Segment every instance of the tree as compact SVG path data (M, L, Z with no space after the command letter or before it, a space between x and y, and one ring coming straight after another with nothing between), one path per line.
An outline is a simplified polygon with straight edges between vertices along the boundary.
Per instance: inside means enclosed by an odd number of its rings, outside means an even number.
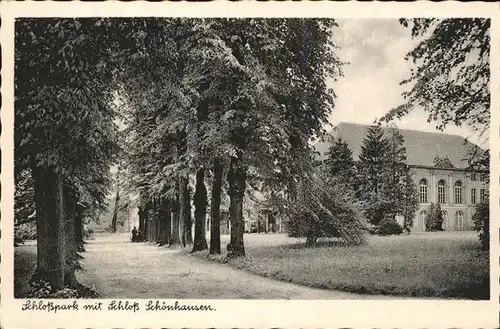
M385 197L393 201L393 206L392 213L403 215L404 218L403 229L407 228L412 221L415 213L418 208L418 193L416 185L411 176L411 172L406 162L407 158L406 148L404 146L404 139L397 128L395 126L388 128L388 139L389 143L388 162L387 173L385 177L387 181L385 192Z
M352 152L349 148L347 143L340 138L334 140L334 143L330 147L327 153L327 158L325 162L326 169L331 177L339 177L341 182L342 181L352 185L356 176L356 169L355 162L353 159Z
M223 170L223 166L218 159L214 159L213 174L213 180L211 193L210 210L210 254L221 254L220 241L220 214L221 194L222 184Z
M74 216L75 205L83 205L86 213L90 216L103 206L109 182L109 168L117 152L115 119L116 113L112 105L113 76L123 58L115 53L118 38L113 39L114 32L123 32L122 36L129 36L125 27L118 22L105 19L43 19L39 20L21 20L16 23L15 94L15 128L16 171L30 168L34 183L34 194L37 224L37 267L33 279L48 282L53 290L58 290L67 285L74 289L78 284L74 278L75 238L71 237L80 216ZM133 47L128 47L124 54L129 50L133 52Z
M306 237L306 245L312 245L321 237L337 237L347 243L359 244L364 242L364 235L366 232L366 223L364 217L362 217L362 203L356 199L351 189L337 178L330 178L324 173L318 172L308 179L303 181L300 194L296 202L292 205L287 224L287 228L288 232L291 237Z
M229 249L231 256L243 256L243 200L249 170L255 170L260 180L265 180L270 188L278 190L302 174L299 158L310 152L309 138L321 134L333 101L333 92L327 88L326 81L328 77L336 75L341 64L334 52L335 48L331 41L331 28L336 26L332 20L202 19L162 19L150 18L131 25L140 51L118 76L120 91L126 99L129 134L131 177L146 199L167 196L173 200L173 236L176 229L176 202L179 206L182 244L191 236L182 228L191 228L188 208L190 202L186 196L188 177L202 170L212 170L211 209L213 252L219 252L220 246L217 229L223 177L226 178L231 207L231 240ZM143 26L156 30L154 34L144 33ZM202 214L203 202L195 202L201 208L195 213Z
M428 210L427 214L425 218L425 230L428 231L440 231L444 229L442 229L443 221L443 217L441 208L439 203L433 204L435 203L431 203Z
M120 173L120 169L118 166L116 177L116 182L115 187L116 185L116 190L115 203L113 212L112 223L111 225L113 234L114 233L116 233L117 229L117 221L119 208L120 196L120 189L119 185Z
M404 93L405 103L389 112L383 119L388 120L395 118L400 118L416 108L422 108L429 113L428 122L439 122L436 128L443 130L448 124L452 123L458 126L466 124L476 131L481 133L488 129L490 122L490 69L489 65L490 49L490 30L491 20L480 18L460 18L438 19L420 18L416 19L400 19L401 24L411 29L412 38L423 38L407 55L405 59L416 64L416 68L411 71L411 76L400 83L409 86L409 90Z
M208 248L205 236L206 211L207 205L207 192L205 184L205 171L201 169L197 171L196 178L196 189L194 197L195 211L195 234L193 246L193 252L204 250Z
M415 214L419 207L418 192L417 187L409 171L407 171L404 175L401 182L402 198L400 208L400 212L404 218L403 229L409 229L412 225Z
M482 202L481 202L475 206L475 211L472 217L474 224L474 228L478 233L481 244L482 250L489 250L490 246L490 216L489 199L488 197Z
M327 121L330 109L333 105L334 92L325 85L327 79L341 74L340 69L341 63L335 55L335 47L330 38L336 22L326 19L292 19L260 20L252 19L248 21L233 21L230 30L242 33L238 38L243 42L239 44L230 43L236 59L250 69L246 73L250 78L250 83L246 83L248 76L241 80L245 97L243 104L235 104L239 108L234 117L238 123L232 131L230 137L231 144L236 147L235 156L230 157L231 161L228 174L229 192L231 199L231 207L232 239L230 244L231 254L237 256L244 256L243 239L242 206L243 194L249 166L254 167L269 189L273 190L287 189L296 190L296 185L307 166L305 161L312 152L309 142L312 138L325 134L323 126ZM241 24L249 24L248 28L242 28Z
M366 138L364 139L358 163L358 175L356 187L358 197L366 203L365 215L373 225L379 225L383 219L389 216L393 221L395 215L401 215L405 217L403 228L407 228L412 219L418 207L418 198L416 186L412 179L410 169L406 163L406 150L404 146L404 139L395 126L383 129L380 125L374 125L368 129Z
M360 152L358 166L358 179L357 183L358 189L358 195L361 200L365 201L366 208L364 214L372 224L377 225L392 208L394 200L387 199L384 190L387 186L387 182L386 177L390 147L388 139L384 136L384 132L379 124L369 127Z

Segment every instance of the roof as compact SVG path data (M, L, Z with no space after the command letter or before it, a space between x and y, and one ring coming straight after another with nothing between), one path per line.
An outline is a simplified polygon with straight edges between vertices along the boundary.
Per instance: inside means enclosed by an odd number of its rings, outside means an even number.
M404 139L404 145L407 151L407 165L432 166L436 155L442 158L447 156L456 168L464 168L468 167L467 154L473 149L479 147L474 144L469 142L460 136L440 133L434 133L412 130L398 129ZM340 136L348 145L353 152L354 159L357 159L361 150L361 146L366 135L367 129L371 126L351 123L341 123L329 133L331 136L336 137ZM320 159L325 159L325 153L331 144L329 141L317 143L314 147L320 154ZM388 134L389 128L381 128Z

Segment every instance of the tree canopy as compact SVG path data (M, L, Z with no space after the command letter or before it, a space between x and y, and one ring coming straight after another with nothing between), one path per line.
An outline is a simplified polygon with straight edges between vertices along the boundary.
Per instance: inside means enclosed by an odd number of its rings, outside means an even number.
M399 118L418 108L422 109L429 113L428 122L436 122L438 129L443 130L448 124L454 124L458 126L467 125L475 131L481 133L488 129L490 124L490 29L491 23L490 19L476 18L459 18L439 19L417 18L415 19L400 19L401 24L409 29L413 38L419 40L417 45L407 54L406 59L416 65L409 77L400 83L409 88L403 94L406 102L392 110L382 119L389 121L395 118Z

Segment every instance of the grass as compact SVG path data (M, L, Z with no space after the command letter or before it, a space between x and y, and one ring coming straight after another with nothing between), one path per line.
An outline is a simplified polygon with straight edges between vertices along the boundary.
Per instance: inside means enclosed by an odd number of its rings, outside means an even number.
M24 298L28 292L29 286L29 281L36 267L37 260L36 247L30 246L21 246L14 248L14 260L14 298Z
M359 246L343 246L333 241L320 241L317 246L308 248L304 246L304 240L289 238L284 235L263 235L251 234L245 236L245 247L248 258L229 260L229 264L239 269L270 278L317 288L330 289L365 294L376 294L418 297L455 298L466 299L489 299L489 253L480 249L479 241L475 232L422 232L404 236L379 237L375 236L369 237L367 244ZM223 247L229 240L225 235L222 240ZM220 262L222 257L210 257ZM202 258L206 253L199 253Z
M366 294L376 294L423 297L474 299L489 299L489 253L480 250L480 244L475 232L437 232L435 233L413 233L409 236L369 237L367 245L357 246L344 246L332 241L320 241L316 247L306 248L304 240L289 238L281 234L255 234L245 235L245 247L248 258L228 261L232 267L262 276L311 287ZM36 266L36 246L21 246L15 248L14 277L14 293L16 298L22 298L27 292L29 280ZM97 266L103 267L109 262L118 267L126 265L117 264L105 259L107 248L96 253L99 257ZM228 235L221 238L223 249L229 241ZM225 262L224 256L211 257L214 261ZM201 258L206 258L207 252L193 254ZM156 253L149 261L158 262ZM130 247L124 244L125 251ZM91 273L84 272L88 277Z

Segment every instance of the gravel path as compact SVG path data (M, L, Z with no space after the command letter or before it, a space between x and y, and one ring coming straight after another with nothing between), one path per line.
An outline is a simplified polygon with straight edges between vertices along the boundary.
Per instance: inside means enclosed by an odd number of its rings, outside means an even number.
M232 268L230 266L216 263L183 254L176 250L144 243L130 243L128 234L118 234L114 235L97 235L95 240L91 240L85 245L87 252L81 254L86 258L80 261L84 270L76 272L80 282L99 291L101 298L149 298L182 299L375 299L388 298L383 296L368 296L306 287L262 277Z

